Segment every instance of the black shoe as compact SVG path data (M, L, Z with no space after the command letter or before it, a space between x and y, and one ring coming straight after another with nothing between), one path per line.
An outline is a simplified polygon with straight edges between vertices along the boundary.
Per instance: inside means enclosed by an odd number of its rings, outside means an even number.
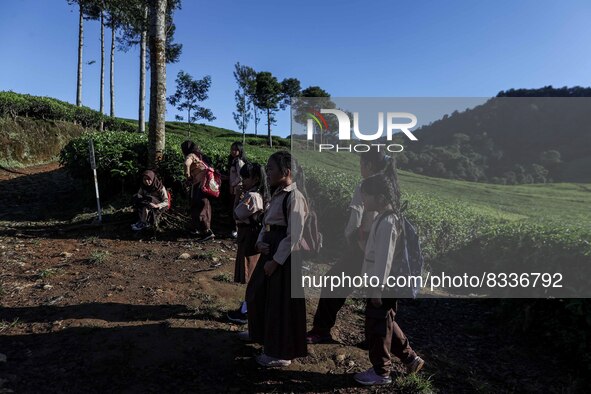
M231 322L241 324L247 324L248 322L247 314L246 313L242 313L240 309L236 310L230 311L227 313L227 317Z
M213 239L215 236L211 230L208 230L202 234L197 240L197 242L204 242Z

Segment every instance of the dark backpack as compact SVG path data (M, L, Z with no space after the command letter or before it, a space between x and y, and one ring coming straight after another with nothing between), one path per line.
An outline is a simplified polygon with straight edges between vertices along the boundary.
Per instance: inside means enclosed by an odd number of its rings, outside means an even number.
M402 206L399 216L400 242L401 251L395 253L394 260L392 263L390 274L392 276L421 276L424 263L424 257L421 250L419 237L414 226L403 213L407 207L407 201ZM419 283L412 281L413 286L409 286L401 288L388 289L398 298L416 298L420 289ZM384 218L395 213L392 211L388 211L380 217L376 226L376 230Z
M315 212L310 209L304 224L303 232L301 240L298 243L294 250L299 251L305 259L317 256L319 254L322 247L323 238L322 233L318 232L317 216ZM288 222L288 212L287 203L288 199L291 194L291 191L286 193L282 204L283 212L286 223Z

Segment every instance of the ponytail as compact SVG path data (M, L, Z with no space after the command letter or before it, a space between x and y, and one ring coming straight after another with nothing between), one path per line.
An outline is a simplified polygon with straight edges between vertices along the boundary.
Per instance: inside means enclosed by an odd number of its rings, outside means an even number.
M395 158L391 156L383 156L383 160L384 166L383 171L364 180L361 187L362 192L374 196L382 195L391 205L396 214L400 214L401 202L401 196L395 162Z

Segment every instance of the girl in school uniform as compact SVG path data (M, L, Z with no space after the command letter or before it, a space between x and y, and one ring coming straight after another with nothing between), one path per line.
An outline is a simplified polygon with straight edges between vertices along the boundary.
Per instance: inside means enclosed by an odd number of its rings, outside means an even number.
M240 174L244 192L242 193L234 211L234 217L237 223L238 232L237 237L237 253L235 263L234 281L238 283L247 284L258 262L260 254L256 248L256 243L262 226L261 221L266 204L269 200L269 194L265 172L259 164L253 163L248 163L241 167ZM241 324L247 324L247 305L245 300L238 310L228 312L227 316L230 321Z
M240 172L246 161L246 154L242 143L237 141L231 145L230 154L228 158L230 191L230 198L232 213L238 202L238 197L240 196L242 188L242 179ZM232 237L236 239L237 235L236 221L232 216Z
M193 229L192 234L199 235L198 242L204 242L215 237L210 227L211 223L211 205L208 196L201 191L201 183L204 179L207 164L203 160L203 156L198 146L192 141L186 140L181 145L181 149L185 157L184 167L187 183L191 186L190 197L190 210Z
M368 385L388 384L392 382L390 375L392 368L391 355L397 356L406 367L408 373L418 372L423 366L424 362L412 349L408 340L396 322L395 317L397 310L397 300L388 296L386 284L386 279L390 275L392 264L399 260L397 256L402 252L401 245L399 213L400 209L400 193L393 157L384 172L365 179L361 186L361 192L365 209L375 211L379 214L374 221L366 243L362 272L369 277L376 276L379 280L381 287L371 287L367 289L368 295L365 313L366 318L365 323L366 338L369 346L369 357L373 367L354 376L355 380L361 384Z
M251 340L263 345L263 353L255 360L264 367L284 367L290 365L292 359L307 356L306 331L306 313L305 300L301 294L291 294L292 263L297 264L300 259L291 258L295 246L301 238L308 210L301 168L288 151L279 151L270 156L266 167L268 180L272 191L272 196L264 217L263 225L256 244L257 249L262 253L247 287L246 298L248 309L248 335ZM302 268L293 266L295 273ZM284 213L284 203L287 209Z
M149 223L150 219L155 223L162 212L168 208L169 200L167 191L155 172L150 170L145 170L142 175L142 183L136 195L134 195L134 201L139 217L139 221L131 226L133 231L139 231L150 227Z

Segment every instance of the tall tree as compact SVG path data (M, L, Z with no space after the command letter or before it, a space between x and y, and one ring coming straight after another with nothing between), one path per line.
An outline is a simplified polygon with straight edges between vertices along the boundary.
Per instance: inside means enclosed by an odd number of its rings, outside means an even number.
M252 116L248 103L246 95L241 90L237 89L235 92L236 108L236 112L233 112L233 117L238 127L242 131L243 137L243 144L245 141L245 131L248 125L249 120Z
M150 84L150 111L148 143L148 165L154 168L162 158L165 145L165 122L166 100L166 18L167 0L149 0L149 11L150 21L149 36L150 58L150 69L151 73Z
M235 65L234 77L238 85L238 89L235 91L236 107L236 112L233 113L234 119L239 128L243 134L243 143L245 139L245 132L252 115L251 110L253 106L253 92L252 90L253 82L256 78L256 72L250 67L241 65L238 61Z
M146 5L142 4L141 10L143 18L140 19L140 70L139 98L138 113L138 130L141 134L145 132L145 111L146 89L146 75L147 31L147 25L148 9Z
M138 110L138 131L141 133L145 132L145 123L146 71L147 67L146 62L146 58L149 52L147 46L148 14L148 8L145 0L128 0L128 17L126 22L120 30L120 34L117 38L118 44L118 49L126 52L136 45L140 45L139 65L140 69L139 73L140 77L139 85ZM175 10L180 8L180 1L176 0L170 0L167 2L166 31L166 63L175 63L179 60L182 50L182 44L176 43L174 41L175 26L173 22L173 14Z
M191 124L202 118L211 121L215 119L211 110L203 107L198 103L208 98L208 91L211 85L211 76L206 76L200 80L194 80L192 76L181 70L177 75L176 81L177 87L175 94L168 97L168 102L180 111L187 111L188 133L188 137L190 137L190 130ZM183 116L177 115L177 120L183 120Z
M282 87L276 78L269 72L257 72L256 83L255 105L267 113L267 122L268 142L270 147L272 147L272 143L271 128L272 124L275 124L275 114L279 109L279 105L282 98Z
M105 44L104 27L105 27L104 20L104 0L102 3L103 7L100 10L100 19L101 31L100 35L101 35L100 39L101 43L101 60L100 65L101 69L100 74L100 112L102 116L104 113L104 86L105 64L105 52L104 54L105 47L104 42ZM100 130L103 131L104 127L104 123L101 119L100 126Z
M285 109L291 105L291 98L300 96L301 92L301 86L300 81L296 78L285 78L281 83L281 88L282 96L280 104L280 109Z
M298 100L293 103L292 108L294 121L305 126L309 118L309 114L324 108L330 109L336 107L335 103L330 98L330 94L323 89L317 86L310 86L300 92ZM313 124L314 130L312 143L315 148L316 145L316 135L319 134L320 139L320 143L322 143L324 133L336 133L338 130L338 123L334 116L328 116L323 118L328 127L323 126L328 130L322 130L323 132ZM308 141L306 138L306 146L308 146Z
M85 4L84 0L67 0L68 4L73 5L78 5L78 15L79 19L78 30L78 42L77 65L77 76L76 99L76 105L81 107L82 103L82 86L83 64L84 23L84 12Z

